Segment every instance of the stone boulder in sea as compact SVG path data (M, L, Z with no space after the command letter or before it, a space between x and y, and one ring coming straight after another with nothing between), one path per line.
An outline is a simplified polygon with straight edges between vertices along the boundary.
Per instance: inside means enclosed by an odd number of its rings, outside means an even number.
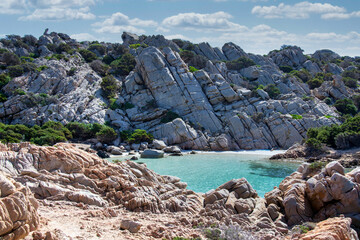
M39 217L37 212L38 204L37 200L34 197L29 188L25 187L21 184L13 180L8 176L1 171L0 172L0 239L4 239L13 240L22 239L32 231L34 231L38 227L39 223Z

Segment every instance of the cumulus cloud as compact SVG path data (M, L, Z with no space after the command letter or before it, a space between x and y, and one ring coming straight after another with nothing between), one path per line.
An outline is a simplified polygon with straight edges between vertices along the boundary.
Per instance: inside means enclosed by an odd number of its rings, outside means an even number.
M257 16L269 19L282 18L298 19L302 19L309 18L311 14L319 14L323 15L330 14L339 14L346 13L346 9L343 7L335 6L331 4L327 3L311 3L306 1L304 2L297 3L293 5L289 5L282 3L276 6L275 5L269 6L256 6L252 9L252 13L257 15Z
M111 15L111 16L100 22L95 23L91 26L95 27L95 31L99 33L121 33L124 31L132 32L142 34L146 31L142 28L151 27L155 27L158 25L157 22L150 20L142 20L138 18L134 18L132 19L130 18L126 15L120 12L118 12Z
M323 19L347 19L355 17L360 17L360 11L355 11L357 12L345 13L330 13L324 14L320 17Z
M0 0L0 14L23 14L27 13L28 15L20 17L19 20L80 20L78 19L87 20L94 19L95 15L90 12L89 6L94 5L97 0L34 0Z
M89 20L94 19L97 17L95 15L89 12L91 10L87 7L86 7L78 9L64 8L53 7L51 8L41 9L37 9L31 14L27 16L20 17L19 20L25 21L28 20L46 20L44 21L50 20L48 21L57 20Z
M97 38L92 35L88 33L77 33L79 34L74 34L70 36L72 39L76 39L78 41L91 41L98 40Z
M0 14L19 14L23 13L25 9L28 4L27 0L1 0L0 3Z
M167 28L179 28L185 30L193 30L202 32L211 31L234 31L243 28L241 25L234 23L229 20L233 16L223 11L213 13L209 14L191 13L182 13L166 18L162 22L162 27L166 29Z

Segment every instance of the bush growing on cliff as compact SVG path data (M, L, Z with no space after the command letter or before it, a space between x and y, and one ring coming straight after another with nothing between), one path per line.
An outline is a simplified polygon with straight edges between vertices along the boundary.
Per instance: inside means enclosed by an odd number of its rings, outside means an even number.
M99 141L103 143L109 144L114 141L117 138L117 134L114 129L108 126L103 126L100 130L100 131L96 133L96 136Z
M98 60L94 60L94 61L90 63L90 67L101 76L106 76L108 71L110 67L102 62L103 61Z
M3 73L1 74L0 75L0 89L5 86L5 85L11 81L11 77L8 75Z
M270 97L270 98L275 99L280 95L280 91L279 88L277 88L274 84L270 84L265 87L264 88L264 89L268 94Z
M167 123L172 121L176 119L176 118L180 118L180 116L176 113L172 111L168 111L165 115L165 116L161 118L161 123Z
M9 77L15 78L13 77L18 77L24 74L24 72L23 68L19 65L14 65L16 66L10 66L6 69L8 69L8 74L11 76Z
M317 78L316 77L312 79L307 82L309 86L310 89L312 89L320 87L321 85L324 81L323 79Z
M360 115L348 118L344 123L340 125L325 126L318 128L310 128L307 133L308 139L315 139L320 142L334 148L348 148L356 146L360 146Z
M114 98L116 94L120 89L120 87L117 81L112 75L109 75L102 78L102 81L100 85L104 95L104 97L109 98L107 99Z
M238 71L244 68L250 67L251 66L256 65L254 61L249 58L243 56L239 58L238 59L226 62L226 65L229 70L236 70Z
M86 62L89 63L97 59L97 58L96 54L86 49L80 49L79 52Z
M146 130L138 129L136 129L129 137L127 140L130 144L135 143L140 144L138 143L145 142L152 143L152 142L154 139L153 135L149 133L146 132Z
M4 52L2 55L2 62L4 62L6 66L12 66L17 65L21 63L20 59L16 54L9 52Z
M106 53L106 47L100 44L96 43L95 44L91 44L88 48L88 50L94 52L94 54L96 50L100 55L105 55Z
M125 76L129 74L134 68L136 64L136 62L134 56L129 53L125 53L118 59L111 62L110 66L113 73L118 75Z
M334 105L339 112L343 114L350 114L354 116L357 112L358 110L351 99L350 99L344 98L346 99L341 99L336 101Z

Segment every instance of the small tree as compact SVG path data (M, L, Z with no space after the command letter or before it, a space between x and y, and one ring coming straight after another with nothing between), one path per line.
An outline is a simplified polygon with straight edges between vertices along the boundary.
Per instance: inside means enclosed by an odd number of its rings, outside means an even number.
M346 99L337 100L334 105L338 111L342 113L343 114L349 114L354 115L356 114L358 110L352 101L352 100L345 98Z
M114 141L117 137L117 134L113 128L107 126L103 126L101 130L97 133L96 132L96 136L99 141L103 143L109 144Z
M109 75L104 77L103 76L101 84L101 88L103 91L104 96L109 99L112 98L114 98L116 94L120 89L120 87L117 81L112 75Z

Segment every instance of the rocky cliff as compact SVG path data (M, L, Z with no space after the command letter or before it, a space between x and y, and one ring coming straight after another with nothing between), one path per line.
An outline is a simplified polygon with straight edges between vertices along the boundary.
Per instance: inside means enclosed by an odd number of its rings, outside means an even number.
M139 128L150 131L157 139L161 139L170 145L175 144L187 149L216 150L287 148L306 137L306 129L337 123L338 112L329 102L352 97L357 90L346 85L341 74L345 71L357 71L358 58L341 57L331 51L326 50L318 51L311 56L304 55L300 48L289 46L264 56L246 53L238 46L233 43L227 43L221 48L213 48L207 43L194 44L179 40L167 40L161 36L140 37L129 33L123 33L123 44L78 42L64 34L56 33L46 34L37 39L29 36L21 37L12 35L1 41L2 69L0 73L13 74L12 80L2 87L2 91L7 97L0 105L0 118L3 123L41 124L50 120L66 123L71 121L109 123L119 131ZM104 91L101 87L102 76L113 73L120 88L115 93L113 100L115 105L109 109L109 100L104 97ZM135 56L135 67L126 73L116 70L117 64L122 61L126 51ZM304 82L316 76L326 78L322 75L328 76L318 87ZM22 58L22 63L13 67L7 52L13 53ZM174 114L180 118L164 121L169 114ZM22 72L15 74L13 69L17 66L22 66ZM239 59L252 63L242 66ZM288 73L289 68L295 72Z

